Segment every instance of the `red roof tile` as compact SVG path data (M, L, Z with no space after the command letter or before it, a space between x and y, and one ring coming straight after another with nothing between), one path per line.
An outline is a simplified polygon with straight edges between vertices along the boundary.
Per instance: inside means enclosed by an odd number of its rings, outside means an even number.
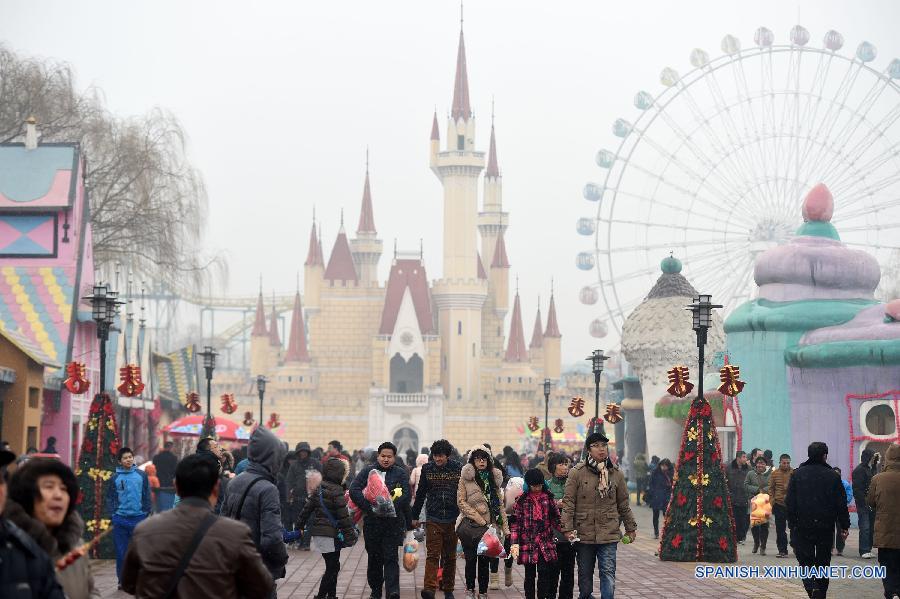
M522 362L528 360L528 353L525 345L520 303L518 292L515 297L513 310L510 327L510 335L507 350L505 356L505 361L510 362Z
M264 312L262 293L260 291L257 304L254 324L251 335L254 336L267 336L268 332L266 324L266 320Z
M338 234L334 245L326 268L324 274L325 280L331 280L358 281L358 278L346 234L342 226Z
M491 268L509 268L510 266L505 246L504 236L502 232L497 237Z
M302 311L301 298L299 292L295 296L295 298L292 315L290 336L287 351L285 355L285 362L310 362L310 357L308 352L305 328Z
M471 115L465 50L463 32L461 29L459 41L453 99L451 114L455 122L459 119L468 120Z
M439 134L439 130L436 112L436 110L433 117L432 127L430 140L439 141L440 137Z
M315 222L313 222L310 235L309 245L307 257L305 263L306 266L323 266L323 261L319 250L320 244L317 238L317 235Z
M420 260L410 259L398 259L392 266L385 293L385 302L378 334L389 335L393 333L405 290L409 287L419 326L421 334L429 334L434 332L433 315L430 300L430 294L426 272L424 265Z
M480 252L478 252L476 257L477 263L477 275L479 279L488 279L487 275L483 265L483 261L481 257Z
M538 308L536 315L532 338L529 347L530 349L542 347L543 335L543 329L542 325L540 308Z
M487 167L485 173L485 177L499 177L500 175L497 158L495 135L494 127L492 123Z
M270 346L281 347L281 341L278 328L278 315L276 309L274 298L273 299L273 304L269 332L269 340Z
M370 189L369 174L368 169L366 171L361 210L357 233L377 233L374 221L374 215Z
M561 336L558 325L555 304L555 300L553 295L551 295L550 304L548 315L547 326L543 336L547 337L560 338Z

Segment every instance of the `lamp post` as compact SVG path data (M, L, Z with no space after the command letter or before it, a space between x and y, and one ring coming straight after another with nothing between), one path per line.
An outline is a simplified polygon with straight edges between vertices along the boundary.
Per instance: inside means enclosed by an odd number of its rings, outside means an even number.
M711 295L707 294L699 294L693 298L692 304L684 308L692 312L692 327L696 334L699 359L698 400L704 401L703 390L704 364L705 358L705 345L707 341L707 334L708 330L711 326L711 316L713 308L720 308L724 306L711 304Z
M213 347L209 346L205 346L204 351L199 353L203 360L207 384L207 412L202 431L201 438L211 437L215 439L215 427L214 420L211 413L211 386L217 353Z
M545 414L543 434L544 450L547 451L552 445L552 438L549 427L549 398L552 384L551 379L545 378L543 382L543 390L545 401Z
M106 349L110 328L113 324L118 311L118 307L122 302L117 299L118 293L111 290L107 284L98 282L93 285L92 294L83 298L92 305L92 317L96 324L98 338L100 342L100 360L98 393L105 393Z
M267 380L264 375L258 375L256 379L259 401L259 426L263 426L263 421L264 399Z
M596 432L603 432L603 427L602 422L599 417L600 389L600 383L603 370L603 362L609 358L609 356L605 356L603 350L598 349L593 351L591 355L586 359L591 361L592 367L592 371L594 375L595 391L595 411L593 425L588 434Z

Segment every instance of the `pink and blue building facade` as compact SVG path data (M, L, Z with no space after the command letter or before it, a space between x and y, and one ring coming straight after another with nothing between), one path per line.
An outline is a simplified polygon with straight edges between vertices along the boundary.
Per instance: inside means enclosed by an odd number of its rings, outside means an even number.
M94 277L89 209L84 182L84 157L78 144L68 143L26 144L0 144L0 329L14 331L26 337L56 363L64 364L74 360L88 365L88 380L97 381L98 345L90 307L79 299L90 293ZM46 371L40 436L42 446L50 436L57 438L56 446L64 462L73 463L81 440L81 430L95 385L85 394L73 397L62 384L65 377L63 370Z

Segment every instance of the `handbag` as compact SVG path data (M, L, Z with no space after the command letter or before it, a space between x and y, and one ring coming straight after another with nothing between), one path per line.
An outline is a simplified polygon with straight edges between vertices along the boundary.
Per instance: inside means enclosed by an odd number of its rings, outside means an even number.
M464 517L460 523L456 530L457 535L460 541L463 546L472 548L476 547L484 534L488 530L488 525L478 525L475 521L468 517Z

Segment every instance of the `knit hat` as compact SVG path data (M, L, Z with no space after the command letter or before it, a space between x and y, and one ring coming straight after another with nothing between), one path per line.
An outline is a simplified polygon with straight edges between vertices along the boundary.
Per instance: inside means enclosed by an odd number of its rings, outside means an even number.
M538 468L534 468L527 471L524 478L526 485L531 486L543 485L544 481L544 477L542 472Z
M593 432L586 437L585 446L589 448L593 444L598 442L607 443L610 441L606 436L599 432Z

